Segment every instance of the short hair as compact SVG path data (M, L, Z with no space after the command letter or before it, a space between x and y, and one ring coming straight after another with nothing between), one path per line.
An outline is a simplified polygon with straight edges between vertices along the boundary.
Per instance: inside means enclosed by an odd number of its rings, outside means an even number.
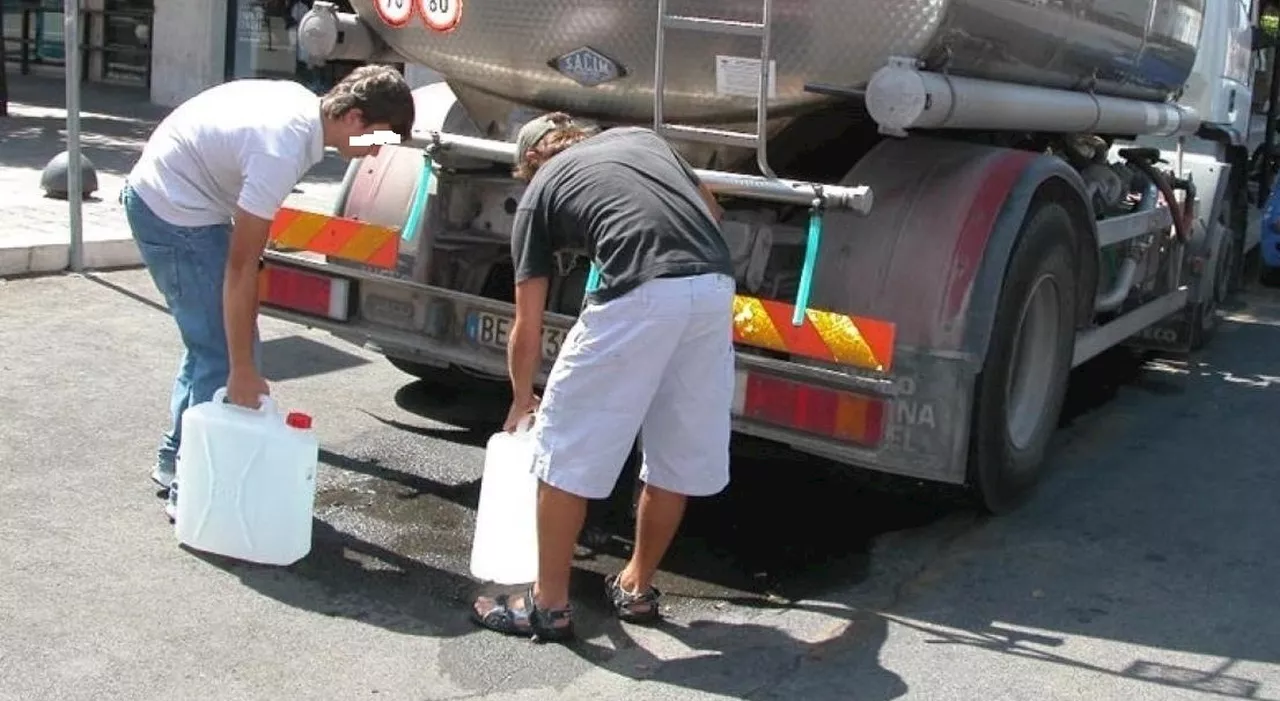
M403 142L410 140L415 116L415 109L411 89L398 70L388 65L372 64L358 67L339 81L321 99L321 110L323 115L332 119L339 119L353 109L360 109L365 124L387 123Z

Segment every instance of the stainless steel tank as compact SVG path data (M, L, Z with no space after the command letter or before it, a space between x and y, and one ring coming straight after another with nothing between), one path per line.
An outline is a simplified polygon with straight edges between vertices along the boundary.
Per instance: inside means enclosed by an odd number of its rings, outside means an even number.
M891 55L918 57L930 68L955 74L1159 101L1180 90L1195 61L1205 0L774 0L771 47L776 64L776 98L770 102L771 113L780 116L831 98L804 91L807 82L861 88ZM516 103L539 109L563 109L606 121L650 121L658 0L464 0L458 24L449 32L430 31L418 15L398 29L379 18L376 3L397 0L353 0L356 11L397 53L442 73L468 102ZM754 99L724 93L734 78L751 80L750 63L717 60L717 56L751 59L761 53L757 38L669 30L666 41L667 88L664 109L668 122L721 123L754 120ZM669 0L670 14L759 22L762 5L752 0Z

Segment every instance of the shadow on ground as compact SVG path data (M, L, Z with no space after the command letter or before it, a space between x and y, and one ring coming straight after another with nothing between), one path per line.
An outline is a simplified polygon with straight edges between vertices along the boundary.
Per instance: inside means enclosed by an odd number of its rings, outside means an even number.
M472 631L473 627L457 613L473 588L473 583L465 577L432 567L358 538L318 519L313 522L313 545L308 557L286 568L260 566L185 548L188 552L238 577L244 584L269 597L291 606L329 616L348 618L400 633L445 638L454 637Z
M1254 291L1243 308L1235 304L1212 346L1188 359L1153 359L1117 388L1100 390L1117 395L1104 415L1084 418L1078 436L1061 450L1075 466L1054 476L1028 509L977 529L906 586L890 620L924 635L929 645L959 646L1090 673L1226 698L1259 699L1262 686L1241 663L1273 663L1280 644L1280 621L1259 613L1269 607L1280 570L1272 545L1280 535L1274 513L1280 500L1272 441L1263 440L1280 408L1280 364L1268 349L1280 346L1280 309L1274 292ZM1113 660L1081 640L1115 641L1146 648L1129 659ZM1194 662L1181 652L1210 658Z

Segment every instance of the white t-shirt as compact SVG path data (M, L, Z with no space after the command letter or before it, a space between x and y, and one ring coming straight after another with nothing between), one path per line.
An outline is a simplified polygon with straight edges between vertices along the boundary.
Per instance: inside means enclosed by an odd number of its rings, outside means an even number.
M236 205L260 218L270 220L308 170L324 158L323 131L319 97L294 81L246 79L219 84L191 98L171 112L155 130L127 181L158 217L176 226L204 226L231 223Z

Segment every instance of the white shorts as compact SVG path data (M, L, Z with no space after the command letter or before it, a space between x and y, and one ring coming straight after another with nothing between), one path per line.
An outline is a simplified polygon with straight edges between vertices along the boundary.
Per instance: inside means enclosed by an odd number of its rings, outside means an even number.
M532 430L536 446L533 472L547 484L585 498L602 500L612 492L636 437L640 434L643 456L640 478L658 488L690 496L708 496L723 490L729 479L729 447L735 375L732 337L733 279L717 273L692 277L656 279L643 284L619 298L587 307L569 333L552 369Z

